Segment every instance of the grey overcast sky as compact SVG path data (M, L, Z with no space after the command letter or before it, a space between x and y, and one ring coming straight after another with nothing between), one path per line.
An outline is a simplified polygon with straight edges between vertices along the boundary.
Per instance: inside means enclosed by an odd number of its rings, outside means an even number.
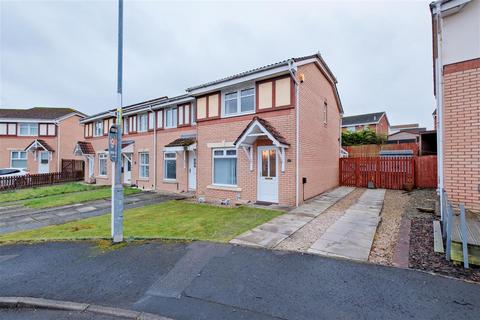
M361 1L339 2L197 2L125 1L124 66L124 103L130 104L165 95L172 96L185 93L185 88L288 58L320 52L338 79L338 87L346 115L387 110L391 124L419 122L422 126L433 127L431 114L434 108L432 82L431 25L428 1L385 1L368 2ZM114 107L116 102L116 63L117 1L14 1L0 0L1 21L0 42L0 107L5 108L24 108L36 106L70 106L88 114L93 114Z

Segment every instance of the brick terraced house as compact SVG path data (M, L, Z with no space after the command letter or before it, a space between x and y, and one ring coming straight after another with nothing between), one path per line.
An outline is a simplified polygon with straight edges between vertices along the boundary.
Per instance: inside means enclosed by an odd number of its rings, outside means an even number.
M341 117L343 112L336 86L336 79L320 55L317 54L283 61L214 81L188 88L187 94L171 98L163 97L125 107L123 111L123 183L141 188L179 192L190 191L207 201L229 200L233 203L256 202L277 203L282 205L295 206L304 201L338 185ZM86 179L103 184L111 184L111 165L107 157L107 130L115 121L113 110L82 119L85 138L77 143L76 154L84 157L88 164Z
M83 128L78 121L86 115L70 108L52 108L37 107L28 109L0 109L0 168L20 168L27 169L31 173L45 173L61 171L61 159L71 159L82 160L82 158L71 156L75 143L83 134Z
M390 124L386 114L386 112L375 112L377 113L362 114L358 115L346 116L342 118L342 130L344 131L355 132L365 130L371 130L380 135L384 135L386 137L389 133Z
M480 212L480 39L480 0L442 0L431 3L430 7L432 16L433 46L434 79L437 107L434 117L436 121L438 158L439 189L445 189L450 200L456 203L464 203L466 208Z

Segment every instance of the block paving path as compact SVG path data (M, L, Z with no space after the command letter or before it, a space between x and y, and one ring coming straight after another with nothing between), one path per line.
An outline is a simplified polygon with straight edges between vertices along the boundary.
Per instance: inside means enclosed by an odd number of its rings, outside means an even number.
M277 217L261 225L238 236L230 241L230 243L256 247L273 248L283 241L330 207L352 192L356 188L350 187L339 187L320 195L286 214Z
M382 209L385 195L385 189L377 189L375 190L367 189L362 195L357 202L348 208L343 216L327 229L325 233L312 245L308 251L310 253L327 255L363 261L367 261L371 248L379 221L379 216Z

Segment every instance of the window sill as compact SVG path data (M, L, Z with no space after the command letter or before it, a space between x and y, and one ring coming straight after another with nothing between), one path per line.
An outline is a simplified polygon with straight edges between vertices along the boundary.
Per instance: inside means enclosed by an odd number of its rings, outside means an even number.
M235 186L230 186L218 185L212 184L207 186L207 189L220 190L224 191L241 192L242 190L242 188Z
M140 177L139 176L138 181L149 181L150 180L149 177Z
M100 175L102 176L97 176L94 178L101 179L108 179L108 176L104 175Z
M250 111L237 113L233 114L226 114L222 113L221 116L221 118L229 118L241 116L253 114L255 113L255 107L254 109Z
M164 178L163 183L172 184L176 184L177 182L177 180L171 180L165 179Z

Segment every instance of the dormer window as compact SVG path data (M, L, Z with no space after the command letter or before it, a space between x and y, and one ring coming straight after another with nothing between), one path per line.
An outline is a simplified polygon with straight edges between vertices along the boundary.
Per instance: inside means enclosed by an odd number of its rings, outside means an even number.
M36 123L19 123L19 136L37 136L38 134L38 124Z
M97 136L102 136L103 134L103 121L98 121L94 123L96 124L95 125L94 136L99 137Z
M224 97L223 110L223 115L228 116L236 115L241 114L245 114L253 112L255 108L255 90L252 86L252 88L247 88L234 91L229 91L225 92Z

